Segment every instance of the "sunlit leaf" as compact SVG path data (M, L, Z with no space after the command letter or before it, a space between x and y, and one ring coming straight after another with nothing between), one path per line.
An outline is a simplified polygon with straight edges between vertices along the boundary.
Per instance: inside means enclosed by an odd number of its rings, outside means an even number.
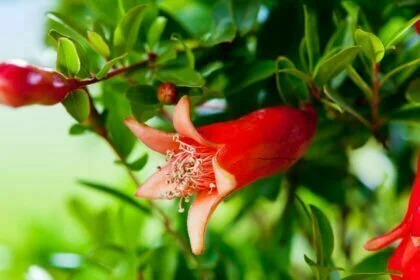
M119 55L120 54L130 51L134 46L136 42L140 28L141 23L143 19L146 8L146 5L139 5L129 10L126 14L121 20L118 24L114 32L114 45Z
M88 31L87 33L88 39L92 48L100 55L106 58L108 58L110 55L110 51L109 47L103 38L97 33L93 31Z
M334 77L347 67L354 59L360 51L360 47L349 47L337 53L326 59L321 59L317 65L313 74L315 82L320 86L322 86L326 84Z
M318 31L317 26L317 18L314 10L310 9L305 4L304 8L305 24L305 43L307 50L309 62L309 67L312 71L319 58L320 54L320 47Z
M148 32L147 35L147 41L148 45L151 50L154 50L158 43L160 42L162 34L166 26L168 20L164 17L160 16L155 19L155 20L150 27Z
M180 68L161 69L157 71L156 76L157 79L163 82L171 82L177 86L188 87L200 87L204 85L205 81L199 73L193 69L188 67Z
M60 38L57 43L57 69L62 73L67 76L73 77L79 72L81 68L81 64L78 53L76 47L73 42L69 39L65 38Z
M360 29L357 29L355 33L355 38L356 44L360 46L363 53L369 58L372 63L377 63L381 61L384 56L385 52L385 49L383 44L380 39L373 34L368 32L366 32Z

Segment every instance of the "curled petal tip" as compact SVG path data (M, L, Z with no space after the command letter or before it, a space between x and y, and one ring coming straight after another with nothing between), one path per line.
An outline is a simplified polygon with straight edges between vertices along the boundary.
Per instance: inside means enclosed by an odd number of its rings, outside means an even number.
M217 160L217 157L214 157L212 163L215 175L217 190L220 195L226 195L230 193L234 190L237 185L237 182L233 174L230 173L224 169L220 166Z
M210 194L205 192L198 193L189 210L187 223L188 225L188 233L192 252L196 255L203 253L205 246L205 234L207 227L208 222L211 216L216 208L219 204L226 196L217 194L216 192Z

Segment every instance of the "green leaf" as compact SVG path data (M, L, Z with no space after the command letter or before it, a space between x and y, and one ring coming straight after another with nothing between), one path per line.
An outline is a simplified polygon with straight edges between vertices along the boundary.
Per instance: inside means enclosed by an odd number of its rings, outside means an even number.
M126 163L126 164L131 170L138 171L142 169L143 169L146 164L148 160L148 154L146 154L144 155L135 161L131 163Z
M349 64L346 68L347 74L350 79L358 86L368 99L371 99L373 94L372 90L369 85L368 85L354 68L350 65Z
M110 55L110 51L109 47L105 41L102 37L102 36L97 33L93 31L87 31L88 41L89 39L90 44L94 51L98 53L100 55L105 58L108 58Z
M93 12L95 16L108 25L113 26L118 22L119 16L119 11L117 3L117 1L113 0L86 0L87 3L89 7Z
M147 33L147 42L150 49L152 51L156 48L161 39L162 34L166 26L168 20L164 17L160 16L155 19Z
M321 59L317 65L315 69L313 77L315 81L318 86L322 86L326 84L333 78L348 66L355 58L360 51L360 47L350 47L342 50L336 54L333 55L326 59Z
M388 261L391 256L393 252L393 249L389 248L390 249L383 250L374 254L370 255L362 260L351 269L352 274L353 273L375 273L379 271L385 271L387 268Z
M139 5L129 10L125 16L121 20L118 24L114 32L114 45L118 54L122 54L122 53L130 51L134 46L136 42L140 28L141 23L143 19L146 7L145 5Z
M157 79L163 82L171 82L177 86L184 87L201 87L205 84L205 80L203 78L198 72L191 68L187 67L185 68L181 68L161 69L157 71L156 76Z
M60 38L57 43L57 68L60 72L66 76L74 77L80 70L81 64L76 47L73 42L69 39L65 38Z
M235 21L238 30L241 36L245 35L252 30L256 22L259 10L260 10L261 0L255 0L251 1L243 0L232 0L233 9Z
M412 123L419 123L420 121L420 104L412 104L404 106L403 107L394 111L390 114L390 119L393 121L398 121Z
M176 57L177 59L177 50L175 44L168 44L164 47L159 49L158 56L156 63L158 65L163 65L169 61L174 60Z
M313 236L314 244L317 260L317 265L327 265L330 263L332 254L334 247L334 238L332 229L330 224L326 216L319 209L312 205L310 205L311 214L312 222Z
M188 66L189 67L193 69L195 69L195 58L193 53L190 48L186 45L180 34L175 34L172 34L171 39L177 41L181 42L181 43L183 47L187 58Z
M378 272L376 273L359 273L350 275L343 278L341 279L344 280L362 280L375 278L379 276L394 275L402 275L394 272Z
M224 66L223 62L219 61L215 61L208 64L201 69L200 72L201 75L206 78L213 74L215 72L223 68Z
M418 67L419 64L420 66L420 58L419 58L412 61L406 63L395 68L384 76L381 81L381 85L382 85L389 79L400 72L412 67Z
M73 136L81 135L85 133L85 132L89 129L84 126L79 124L75 124L71 126L69 130L69 134Z
M406 99L412 103L420 103L420 78L418 78L410 83L408 87L406 93Z
M362 51L366 57L368 57L372 63L376 63L380 62L383 58L385 53L385 49L383 44L381 40L373 34L368 32L366 32L360 29L357 29L355 33L355 40L356 44L360 46Z
M75 33L82 39L86 42L88 42L86 35L86 28L77 21L76 21L72 18L57 12L49 12L47 15L50 19L64 26Z
M78 180L78 183L82 185L101 192L105 193L114 197L128 205L132 206L138 210L147 214L151 213L149 208L147 208L139 203L133 196L129 195L117 190L117 189L100 184L94 183L88 181L82 180Z
M392 48L392 46L399 42L401 39L403 34L415 24L416 24L416 22L420 20L420 15L417 15L417 16L408 21L405 25L391 36L389 41L385 44L385 47L387 50Z
M124 54L111 60L104 64L100 71L95 75L97 79L103 79L109 72L113 67L115 65L120 61L124 59L127 55L127 53Z
M370 125L368 121L360 114L345 101L338 92L334 91L333 89L328 87L324 87L324 91L327 96L338 105L346 112L352 115L357 119L363 124L368 127L370 127Z
M150 86L144 85L133 87L126 92L126 96L129 101L131 109L134 116L138 121L143 122L147 120L156 115L161 107L156 95L156 89Z
M241 81L239 82L229 91L228 95L234 94L247 87L253 84L271 77L273 76L276 70L276 62L271 60L262 60L257 62L247 67L246 71L240 74Z
M74 119L80 123L82 123L89 117L90 113L90 102L88 94L85 90L79 89L70 93L62 102L62 103L67 111Z
M317 18L314 10L310 9L304 4L305 30L305 41L308 55L309 63L309 69L312 70L314 69L314 66L319 58L320 54L320 46L318 33L317 22Z
M233 19L232 10L232 5L231 1L218 0L213 8L213 26L212 31L207 33L203 36L201 40L203 45L210 47L222 43L227 42L231 42L235 39L237 29Z
M279 93L285 104L290 104L290 100L297 101L308 100L307 89L308 86L311 82L311 77L296 68L292 61L282 55L276 59L276 86ZM279 74L287 74L282 76ZM293 103L299 103L298 101ZM298 79L293 79L296 77Z

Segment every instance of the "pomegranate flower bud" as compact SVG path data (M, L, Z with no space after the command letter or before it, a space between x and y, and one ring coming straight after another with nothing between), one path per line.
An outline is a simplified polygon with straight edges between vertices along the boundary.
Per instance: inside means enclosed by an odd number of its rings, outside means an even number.
M171 105L175 104L178 100L178 95L177 90L174 84L170 83L163 83L158 87L157 94L157 98L161 104L167 105Z
M398 271L402 273L402 276L390 276L394 280L413 280L418 279L418 275L420 275L420 157L417 164L417 173L409 202L407 212L402 222L390 232L371 240L365 244L365 248L372 251L381 249L389 245L398 239L402 239L401 243L398 246L389 260L388 265L388 269Z
M204 237L208 221L213 212L221 201L233 192L258 179L272 175L286 169L303 156L307 149L315 133L317 122L316 112L309 105L300 110L285 106L268 108L257 111L236 120L208 125L196 128L190 120L190 101L185 95L178 103L174 111L173 122L176 133L170 133L159 131L139 123L132 119L126 120L126 124L143 143L153 150L166 155L167 164L161 168L142 185L135 194L139 197L149 199L170 199L179 198L180 212L185 211L181 203L188 202L195 194L195 199L190 207L188 215L188 232L193 254L201 254L204 249Z
M64 99L71 90L75 89L77 85L75 80L67 79L60 74L53 71L39 68L19 62L4 62L0 64L0 104L4 104L9 106L16 107L24 106L34 104L52 105L58 103Z

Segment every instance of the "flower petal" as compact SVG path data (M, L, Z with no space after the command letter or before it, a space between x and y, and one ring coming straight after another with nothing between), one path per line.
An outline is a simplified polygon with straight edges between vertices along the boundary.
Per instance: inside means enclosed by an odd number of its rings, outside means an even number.
M176 184L166 184L167 177L166 175L171 168L171 165L167 165L159 171L154 174L143 184L139 188L136 193L136 196L142 198L154 200L163 199L169 199L164 195L176 188Z
M210 142L203 138L194 126L191 120L190 115L190 102L187 96L183 96L179 101L174 110L173 117L173 124L176 131L181 135L192 139L200 144L208 146L216 146L215 144Z
M410 224L408 223L403 223L398 226L388 233L373 239L367 242L364 246L365 249L371 251L378 250L383 248L389 245L398 239L404 237L404 235L408 234L410 230Z
M225 195L221 195L216 192L208 193L204 191L198 193L189 210L187 223L188 225L188 231L192 252L196 255L203 253L204 249L204 242L205 234L208 222L212 214L221 201L227 196Z
M217 157L214 157L212 163L216 181L217 190L220 195L224 195L229 193L232 192L237 185L237 182L233 174L229 173L229 172L221 167L218 162Z
M178 144L173 140L175 133L169 133L157 130L146 125L140 123L133 119L130 118L125 120L126 125L136 136L138 138L147 146L151 149L164 155L168 150L175 150L178 148Z

